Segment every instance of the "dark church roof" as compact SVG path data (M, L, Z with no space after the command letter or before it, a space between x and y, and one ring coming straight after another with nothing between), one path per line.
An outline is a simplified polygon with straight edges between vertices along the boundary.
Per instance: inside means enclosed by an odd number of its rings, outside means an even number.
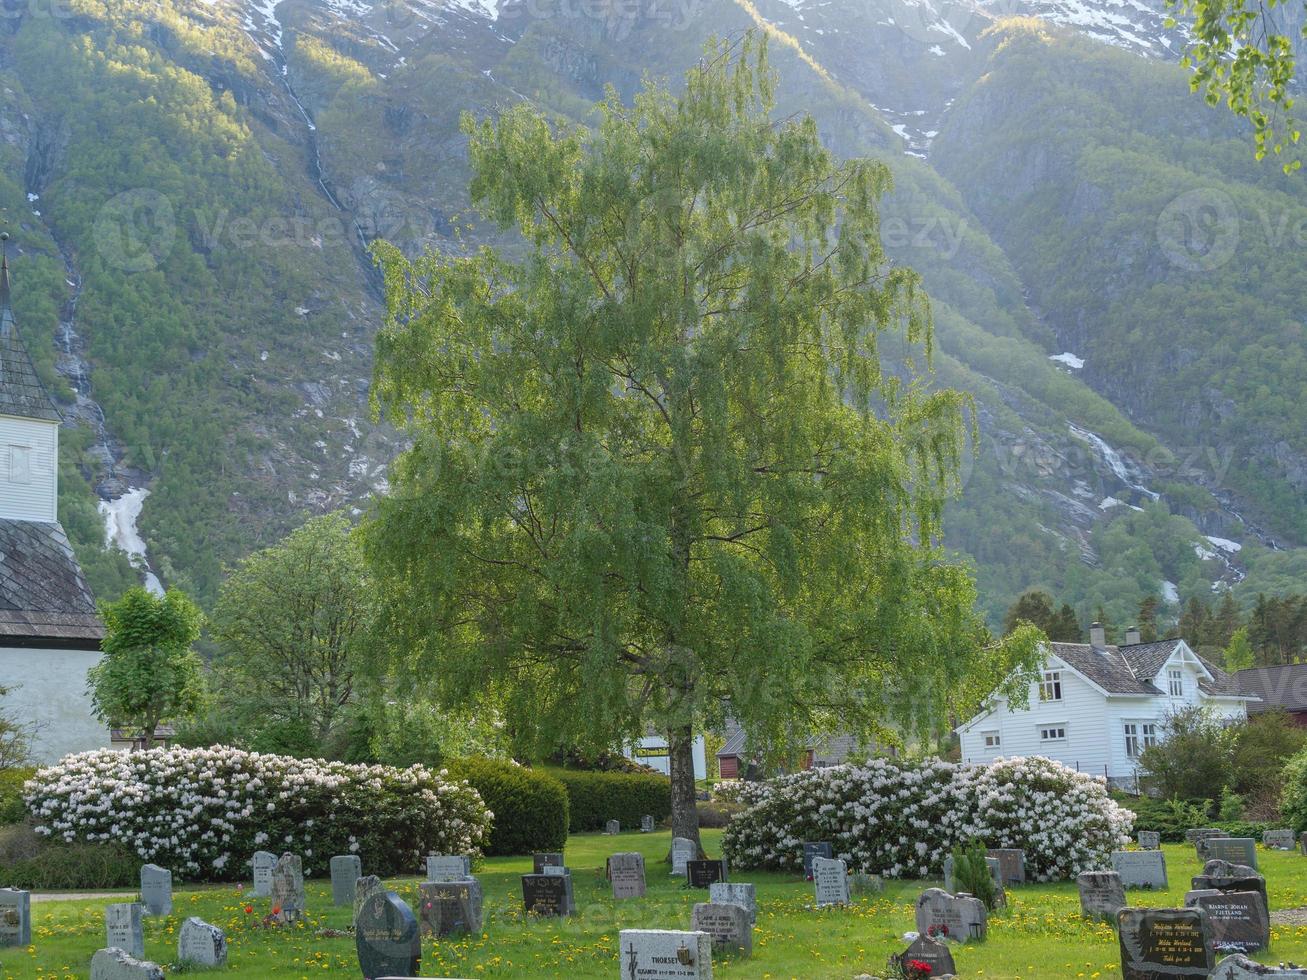
M37 375L32 362L20 339L10 304L10 285L7 258L7 234L0 236L0 288L0 414L59 422L60 417L44 386Z
M63 641L59 645L97 649L104 633L92 595L62 528L58 523L0 519L0 645L51 645L51 641Z

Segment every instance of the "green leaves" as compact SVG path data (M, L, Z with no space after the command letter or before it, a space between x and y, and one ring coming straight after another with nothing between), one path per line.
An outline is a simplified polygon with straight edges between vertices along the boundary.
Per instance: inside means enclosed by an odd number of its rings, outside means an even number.
M199 609L184 593L174 589L159 597L138 586L127 591L118 602L102 605L101 613L106 629L102 660L88 672L88 688L96 715L105 723L141 730L149 744L158 725L194 714L203 703L205 691L199 658L190 648L199 637L203 618Z
M466 121L474 200L487 217L518 230L528 245L516 263L487 248L467 258L376 248L388 287L388 318L377 342L375 406L413 439L364 529L366 549L386 595L386 621L407 647L396 668L455 705L497 699L523 752L565 744L599 749L645 731L720 721L726 710L746 724L757 750L785 752L812 731L838 726L881 731L891 722L926 733L946 725L951 698L965 683L993 681L1012 668L1011 645L989 650L968 573L932 549L961 448L966 400L954 392L929 392L916 374L882 372L879 341L888 331L928 357L932 321L916 274L889 262L879 240L878 200L891 183L882 163L833 159L807 117L774 122L765 45L749 37L738 51L715 45L689 74L682 98L650 85L628 107L609 94L594 133L551 122L522 105L493 121Z

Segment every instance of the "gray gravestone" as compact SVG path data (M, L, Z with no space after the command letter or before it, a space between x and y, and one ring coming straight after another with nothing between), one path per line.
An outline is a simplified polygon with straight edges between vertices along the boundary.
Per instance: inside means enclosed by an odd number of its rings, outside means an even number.
M671 844L671 875L684 877L686 873L686 868L688 861L696 859L698 855L698 849L694 841L685 838L673 837Z
M947 945L925 936L918 936L904 952L897 957L897 962L901 967L912 961L926 963L930 968L929 977L947 976L956 974L956 966Z
M140 892L145 916L168 916L172 909L172 871L153 864L145 864L140 870Z
M1307 968L1288 966L1271 966L1258 963L1241 954L1236 954L1222 959L1217 965L1212 975L1213 980L1307 980Z
M608 858L608 869L613 899L643 898L646 892L646 880L643 854L639 852L619 852Z
M1111 856L1113 868L1120 876L1124 888L1141 888L1157 890L1165 890L1168 886L1166 866L1164 852L1160 851L1114 851Z
M1296 846L1295 832L1291 829L1275 829L1264 831L1263 836L1263 846L1269 849L1284 850L1294 850Z
M256 851L252 857L253 892L256 897L266 897L271 895L272 874L277 862L277 856L271 852L263 851Z
M333 902L333 906L353 906L357 881L362 875L361 858L355 854L333 856L329 863Z
M1117 921L1123 980L1207 980L1213 965L1211 935L1205 913L1198 909L1172 909L1124 908L1118 915Z
M523 905L526 912L537 916L566 917L571 915L574 908L571 874L531 874L522 876Z
M1115 922L1117 914L1127 904L1124 888L1119 874L1114 871L1086 871L1079 874L1076 879L1083 915Z
M286 923L296 921L301 917L306 907L302 861L298 854L284 853L278 860L273 870L270 897L274 915L279 922Z
M375 894L385 894L385 888L380 878L375 875L362 876L356 881L353 907L352 922L356 922L363 904Z
M644 815L641 819L641 833L649 833L655 831L655 822L652 815Z
M692 912L691 930L706 933L711 937L713 950L724 950L748 957L752 955L752 925L747 911L736 903L696 903Z
M1160 832L1152 831L1139 831L1137 835L1137 843L1140 849L1145 850L1159 850L1161 846L1161 837Z
M463 855L437 855L433 854L426 857L426 880L434 882L447 882L463 880L471 875L471 860L469 856ZM557 863L561 865L561 855L558 855L559 859Z
M533 855L533 873L538 874L543 874L546 867L562 867L565 865L563 852L538 852Z
M811 880L813 876L812 863L816 857L833 858L833 845L828 842L804 842L803 847L803 865L805 879Z
M964 942L975 939L983 939L987 933L987 912L983 902L969 895L952 895L940 889L932 888L925 890L916 901L915 918L918 934L933 938Z
M368 980L385 977L417 977L421 955L421 942L418 923L410 908L394 892L381 892L370 895L360 907L355 926L356 949L362 976Z
M610 835L616 835L620 833L621 827L620 821L615 819L611 819L606 822L605 829L605 834Z
M1270 941L1270 924L1265 899L1257 891L1227 892L1204 890L1186 895L1185 906L1198 908L1207 913L1214 945L1223 949L1248 953L1267 948Z
M185 920L179 933L178 952L179 962L196 964L207 967L225 966L227 959L227 941L223 930L196 917L190 917Z
M1220 838L1209 838L1198 843L1199 858L1206 861L1215 860L1222 860L1237 864L1242 864L1258 870L1256 843L1253 838L1242 838L1222 837Z
M840 859L813 857L812 868L816 902L817 906L838 905L847 905L850 900L849 887L846 862Z
M106 947L120 949L137 958L144 957L143 920L143 906L139 903L112 903L104 907L104 919L106 935Z
M483 896L480 882L470 877L459 881L449 882L427 882L419 884L420 907L419 918L422 934L440 937L463 933L479 933L482 928Z
M988 857L998 859L1002 883L1005 885L1024 884L1026 880L1024 850L1016 848L995 848L986 850Z
M165 980L164 970L156 964L133 957L126 951L120 948L104 948L96 951L92 957L90 967L90 980Z
M709 887L709 896L712 903L722 904L727 903L739 905L749 913L751 923L756 922L757 906L755 885L751 883L740 883L714 882Z
M712 940L706 933L636 929L619 931L619 959L621 980L712 980Z
M1214 837L1222 837L1227 836L1226 832L1216 828L1193 828L1185 831L1185 842L1192 844L1196 844L1201 840Z
M0 947L27 946L31 944L30 892L19 889L5 888L0 890Z

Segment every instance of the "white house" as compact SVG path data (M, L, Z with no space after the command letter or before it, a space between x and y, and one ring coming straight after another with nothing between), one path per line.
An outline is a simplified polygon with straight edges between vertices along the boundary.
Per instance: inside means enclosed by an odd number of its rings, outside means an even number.
M1193 652L1181 638L1141 644L1137 631L1128 632L1126 645L1107 645L1103 628L1096 622L1091 628L1091 643L1049 643L1040 681L1032 686L1027 708L1013 710L1001 696L958 729L963 762L988 762L1000 757L1045 756L1083 772L1106 776L1112 784L1134 787L1139 753L1161 737L1164 719L1177 710L1202 704L1224 718L1246 718L1248 701L1257 699L1241 692L1235 679Z
M110 730L94 718L86 691L87 670L99 661L103 629L90 591L57 516L58 427L60 419L21 342L11 309L8 262L6 253L0 257L0 687L8 692L0 699L0 710L33 733L33 757L40 762L50 762L69 752L110 746ZM0 253L6 250L5 235L0 237Z

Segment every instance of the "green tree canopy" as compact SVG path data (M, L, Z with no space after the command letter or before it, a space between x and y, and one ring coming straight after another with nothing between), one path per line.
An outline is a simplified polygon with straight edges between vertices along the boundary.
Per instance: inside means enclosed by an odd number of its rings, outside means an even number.
M1063 642L1079 642L1083 634L1073 609L1065 603L1058 609L1054 609L1054 598L1042 590L1032 589L1022 594L1009 608L1005 616L1003 630L1005 636L1011 635L1024 623L1037 627L1052 641Z
M147 748L153 744L158 725L189 717L203 704L205 692L201 661L191 648L200 635L203 618L199 608L181 590L171 589L163 596L156 596L140 586L128 590L119 601L100 607L107 633L101 645L105 656L88 673L88 688L96 715L106 724L140 730Z
M375 622L376 596L349 521L342 513L311 519L277 544L246 557L223 582L212 618L212 631L224 651L216 666L222 679L219 697L224 714L247 731L277 729L283 739L300 732L320 753L342 723L345 709L355 694L356 676L366 655Z
M407 676L437 682L453 704L495 696L520 744L545 752L563 744L599 750L654 729L670 737L675 834L697 838L691 750L694 731L734 715L759 750L792 748L811 731L941 728L963 690L975 701L1033 656L1037 634L1028 627L1007 643L989 648L969 572L932 547L963 439L964 396L930 389L921 372L930 344L930 318L916 274L888 262L879 240L877 202L891 178L880 162L832 159L808 116L775 122L766 48L749 38L737 58L720 45L689 73L680 99L651 83L627 107L611 92L592 132L549 121L527 105L481 123L465 117L474 201L485 216L525 237L526 257L515 263L488 248L467 259L429 253L413 261L381 244L389 314L377 342L375 399L413 437L367 527L367 548L383 583L391 629L415 661ZM890 331L912 352L893 373L881 369L880 340Z

